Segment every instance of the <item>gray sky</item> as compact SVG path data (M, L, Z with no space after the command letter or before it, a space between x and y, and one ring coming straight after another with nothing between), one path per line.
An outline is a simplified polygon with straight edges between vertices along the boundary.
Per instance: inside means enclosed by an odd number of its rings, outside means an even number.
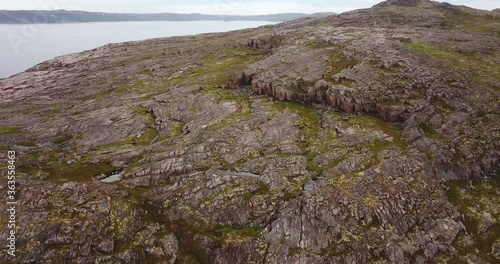
M338 13L350 10L362 8L369 8L382 0L339 0L335 1L321 0L272 0L268 1L260 0L247 1L241 0L132 0L0 0L0 9L8 9L12 10L23 9L31 10L35 9L47 10L60 9L93 11L114 12L155 13L162 12L185 13L224 14L249 15L294 12L308 13L321 12L336 12ZM448 0L447 2L457 5L465 5L476 8L490 10L500 7L500 0Z

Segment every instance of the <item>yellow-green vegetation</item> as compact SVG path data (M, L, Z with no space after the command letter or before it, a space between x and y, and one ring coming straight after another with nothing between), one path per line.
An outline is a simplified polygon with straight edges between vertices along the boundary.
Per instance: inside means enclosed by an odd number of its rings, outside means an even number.
M477 55L471 55L459 52L452 49L421 42L419 43L403 43L406 48L415 52L425 54L435 59L441 60L450 68L461 74L467 73L469 78L479 84L484 85L489 88L492 88L497 91L500 91L500 87L495 85L496 80L500 79L500 64L496 63L492 60L486 58L482 58Z
M323 153L326 149L327 146L322 138L319 137L319 133L321 129L319 122L321 118L316 109L312 106L296 102L291 102L287 101L285 102L281 102L274 106L281 112L285 109L289 110L296 113L301 116L301 119L296 122L296 126L300 128L303 132L306 139L306 141L301 144L303 148L308 152L305 156L307 159L307 169L310 171L315 171L321 173L323 169L317 164L312 161L317 155Z
M285 201L289 201L290 200L299 197L303 194L303 187L307 179L305 176L301 176L293 179L293 181L294 185L290 188L288 188L284 191L283 196L281 199Z
M325 80L331 82L335 82L336 84L336 81L332 79L332 75L339 73L343 70L354 66L358 64L359 62L358 60L354 59L346 58L340 51L336 50L334 50L330 56L329 61L329 65L325 74ZM353 85L353 81L351 80L346 80L344 81L340 81L339 85L340 84L344 85L349 87Z
M158 139L158 141L162 141L182 135L182 130L185 124L179 121L170 121L170 124L172 124L173 128L172 128L170 133L162 136Z
M121 141L120 141L113 143L108 144L93 148L93 150L102 150L112 148L116 148L128 146L145 146L151 144L154 139L158 137L158 131L155 129L151 128L147 128L139 137L132 135L127 136L126 138Z
M268 186L264 183L259 181L258 184L258 188L250 192L244 194L243 197L246 201L248 201L252 199L253 197L257 196L261 196L266 195L270 193L270 190Z
M121 93L125 92L131 88L131 85L128 83L122 83L124 82L117 78L113 78L113 88L102 91L96 91L96 93L90 94L86 96L80 98L81 101L94 100L98 102L101 102L112 95ZM105 87L105 83L100 83L98 84L93 84L97 86L101 84L104 88ZM74 113L74 115L78 114L80 113ZM57 107L57 105L54 106ZM119 83L121 82L122 84Z
M345 251L347 250L341 248L341 245L346 243L344 242L340 242L338 243L334 243L336 244L329 246L331 247L321 249L321 251L320 255L323 256L333 257L344 256L348 255L348 251Z
M118 199L114 199L112 205L112 209L109 216L112 222L113 232L116 237L125 236L127 229L131 224L134 220L134 214L127 213L127 217L124 217L124 212L133 212L135 208L132 204L124 202Z
M176 263L181 264L200 264L200 262L199 262L194 254L190 254L184 253L182 251L182 247L180 251L181 253L180 255L179 253L178 259L176 262Z
M204 89L203 88L203 93L216 95L221 101L234 101L238 103L241 108L239 112L237 112L215 124L212 128L219 129L228 124L239 120L250 115L250 111L251 103L248 97L238 94L234 91L223 89L209 87Z
M371 208L375 208L381 205L381 200L378 196L371 194L363 199L363 203L368 207Z
M386 260L381 258L374 260L372 260L372 264L383 264L390 263Z
M140 106L136 106L138 107L134 107L133 110L136 113L142 115L145 119L147 125L152 125L155 119L152 113L148 112L147 108Z
M262 51L252 49L240 48L233 47L235 48L224 48L220 50L214 50L212 53L201 58L203 65L194 68L176 77L172 80L174 84L178 84L182 83L185 85L193 84L215 86L225 84L232 76L232 74L243 71L244 67L248 64L255 62L261 59L263 54Z
M28 153L24 154L25 157L34 161L38 160L43 154L43 151L35 151Z
M486 11L478 10L474 10L467 7L455 6L451 8L437 9L432 2L421 1L417 6L412 8L416 12L420 12L425 11L430 16L443 20L441 25L443 29L452 30L464 30L477 32L485 34L494 35L498 36L500 33L500 28L499 24L500 20L500 16L490 13L486 13ZM394 17L402 16L401 11L401 7L393 6L387 6L381 8L383 11L392 13L388 15ZM403 12L413 12L413 10L406 10Z
M23 132L22 128L18 127L0 127L0 135L3 134L22 134Z
M311 39L307 40L304 46L309 47L307 48L320 49L325 48L334 47L334 45L323 42L316 38Z
M307 92L297 87L293 86L291 87L287 87L286 89L295 93L304 95L308 93Z
M128 84L124 84L120 85L116 87L112 90L114 94L125 92L129 89L130 89L130 85Z
M126 87L128 87L124 85L116 89L111 89L104 92L99 93L95 95L90 96L87 98L92 99L92 98L94 99L98 102L101 102L106 98L113 94L120 93L126 91Z
M391 142L404 149L408 148L408 144L402 135L401 125L396 123L390 123L386 122L375 116L367 115L361 115L350 118L348 122L353 125L358 125L362 127L370 129L371 131L378 130L391 137L392 141ZM374 147L373 151L380 151L382 147L393 145L391 144L385 145L385 143L378 142L372 145Z
M303 192L301 188L295 188L292 190L286 191L283 195L282 200L287 201L301 196Z
M223 189L208 196L204 199L204 202L208 204L212 203L214 199L218 198L218 197L226 195L239 188L241 186L238 184L226 184Z
M462 59L466 59L461 55L465 55L466 54L461 54L457 52L441 49L437 47L430 44L424 43L404 43L403 45L407 48L414 51L421 53L423 53L437 57L445 59L453 59L459 61Z
M206 88L201 91L206 94L213 94L217 95L220 99L222 101L235 101L239 103L242 109L241 108L241 113L248 114L249 114L250 110L250 102L248 96L244 96L239 94L234 91L229 90L225 89L213 88Z
M65 143L73 139L76 136L70 135L63 135L65 136L61 136L52 141L52 143L56 145Z
M355 185L355 184L360 177L357 176L352 174L344 174L339 176L335 174L331 173L328 173L326 176L331 179L331 186L342 185Z
M443 99L438 98L434 98L432 99L431 100L432 104L434 105L439 113L446 117L448 117L456 111L442 100Z
M36 143L35 139L34 139L31 137L26 137L21 140L16 142L17 145L21 146L32 147L36 147Z
M256 238L260 237L261 229L254 227L249 227L237 228L230 226L226 226L215 230L216 235L219 239L220 243L225 244L236 242L242 242Z
M285 101L275 105L280 111L287 109L294 112L299 114L302 118L295 124L312 136L317 135L320 130L320 125L318 124L321 117L313 106L311 106L296 102Z
M223 54L219 55L214 54L208 55L202 60L207 64L203 70L201 71L201 75L205 75L208 74L214 76L205 84L213 85L217 85L225 83L235 72L242 71L247 64L252 63L260 59L262 55L263 55L261 51L251 49L235 48L225 49Z
M500 206L500 182L498 177L499 173L498 170L490 182L482 182L474 184L472 188L467 181L460 181L449 183L450 187L447 193L449 199L458 209L465 219L465 224L467 231L472 237L472 245L463 242L465 238L463 235L456 243L456 247L459 251L460 255L464 256L470 253L474 254L491 263L497 263L498 259L491 255L492 244L500 242ZM447 260L453 261L456 259L452 258Z
M356 235L349 231L345 230L341 232L341 241L349 243L353 241L360 240L361 238L361 237Z
M35 167L28 167L23 169L35 176L42 172L47 173L48 175L48 180L55 183L76 182L88 182L93 180L93 177L102 174L107 174L117 170L117 168L113 167L108 163L104 162L92 164L93 163L87 163L77 162L69 164L62 162L58 162L51 158L51 160ZM31 157L34 158L40 154L35 154Z
M147 128L145 132L139 137L137 137L129 136L126 140L130 141L130 143L129 144L142 146L151 144L151 143L158 135L158 131L155 129L151 128Z
M487 14L482 11L477 11L466 8L457 7L464 10L453 12L446 14L446 18L448 19L447 28L454 30L465 30L477 32L496 36L500 36L500 16L493 14Z
M36 107L30 106L27 107L22 110L18 111L23 115L38 115L43 116L45 120L55 117L59 116L62 111L61 106L59 103L47 103L49 104L44 104L36 105Z
M255 127L255 135L257 139L261 139L264 135L262 130L261 129L257 127L256 129Z
M150 93L156 94L163 93L167 92L170 88L169 89L170 85L169 85L163 81L161 81L154 79L148 79L148 81L140 79L140 80L135 81L135 83L128 88L134 90L137 94L142 95L144 95Z
M305 156L307 160L306 167L307 170L313 172L321 173L326 169L335 165L335 163L333 163L323 167L313 161L317 156L331 150L329 147L328 143L334 140L337 136L336 130L327 128L322 129L320 123L321 117L313 106L295 102L281 102L274 106L280 111L287 109L300 115L302 118L295 123L303 131L306 141L299 144L306 152ZM286 196L294 197L293 191ZM279 153L277 155L288 156Z
M443 136L438 133L430 126L426 124L422 124L420 125L426 136L427 137L432 139L438 142L440 142L442 143L447 141L446 137Z
M143 133L139 136L129 135L124 139L120 141L105 145L94 148L94 150L100 150L112 148L123 147L128 145L133 146L145 146L151 144L158 136L158 131L154 128L152 126L155 119L154 115L145 108L141 106L131 108L133 112L140 115L144 118L145 124L148 126Z

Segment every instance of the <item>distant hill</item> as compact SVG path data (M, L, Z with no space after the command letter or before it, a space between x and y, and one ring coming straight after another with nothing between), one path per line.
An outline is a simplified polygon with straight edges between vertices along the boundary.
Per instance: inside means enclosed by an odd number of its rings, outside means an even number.
M198 21L207 20L240 21L284 21L296 19L304 17L324 17L335 13L317 13L313 14L295 13L289 13L249 16L227 15L210 15L194 13L190 14L164 13L149 14L129 13L114 13L94 12L78 11L56 10L52 11L32 10L22 10L18 11L0 10L0 24L16 24L39 23L69 23L92 22L106 22L129 21Z

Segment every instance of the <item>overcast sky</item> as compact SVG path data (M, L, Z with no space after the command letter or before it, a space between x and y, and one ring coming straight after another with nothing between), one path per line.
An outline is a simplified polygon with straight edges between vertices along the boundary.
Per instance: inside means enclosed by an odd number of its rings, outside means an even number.
M248 1L240 0L131 0L0 0L0 9L4 9L17 10L21 9L28 10L50 10L57 9L114 12L155 13L162 12L185 13L224 14L249 15L294 12L308 13L321 12L336 12L338 13L350 10L370 7L382 0L339 0L335 1L329 0L273 0L269 1L259 0ZM490 10L500 7L500 0L448 0L447 2L457 5L465 5L476 8Z

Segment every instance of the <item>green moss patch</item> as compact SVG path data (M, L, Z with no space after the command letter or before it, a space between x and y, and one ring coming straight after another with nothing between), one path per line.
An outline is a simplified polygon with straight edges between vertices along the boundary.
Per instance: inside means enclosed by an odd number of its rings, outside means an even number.
M51 142L56 145L62 144L68 142L74 138L74 136L70 135L63 135L65 136L61 136L57 138L53 141Z
M284 101L274 105L281 113L285 109L292 111L300 115L303 118L297 122L296 126L297 124L301 128L308 131L309 134L317 135L320 129L319 121L321 117L313 106L307 105L301 103L289 101Z
M2 134L6 135L7 134L20 134L24 133L22 128L18 127L0 127L0 135Z
M237 228L230 226L226 226L215 230L214 231L215 236L219 238L219 242L223 244L238 242L242 242L256 238L259 238L261 233L261 229L254 227L249 227Z
M319 133L321 129L320 122L321 117L313 106L303 104L298 102L284 101L274 106L281 112L286 109L296 113L301 116L301 119L297 121L295 125L301 129L305 136L306 141L300 143L301 147L307 151L305 156L307 160L306 169L310 171L321 173L324 169L312 160L318 155L325 152L327 149L327 145L322 138L319 137Z
M420 125L426 136L427 137L432 139L438 142L445 142L447 141L446 137L445 137L441 135L437 132L430 126L426 124L422 124Z
M101 150L113 148L117 148L129 146L131 147L136 146L143 146L150 145L153 141L154 139L158 137L158 131L155 129L151 128L147 128L145 132L138 137L131 135L127 136L124 140L109 144L93 148L93 150Z
M88 163L84 163L78 162L70 164L65 163L61 163L54 161L52 161L41 165L37 168L33 168L30 170L34 173L37 173L37 171L40 171L48 173L48 180L55 183L76 182L88 182L93 181L93 177L102 174L108 174L118 170L118 168L112 166L108 163L104 162L92 164Z
M247 193L243 195L243 198L248 201L249 200L256 196L262 196L270 194L270 190L268 186L264 183L259 181L258 184L258 188L253 191Z
M339 50L334 50L330 56L329 61L329 65L325 74L325 80L330 82L334 82L337 83L336 81L332 79L332 76L338 73L339 73L345 69L351 68L359 63L359 61L355 59L350 58L346 58ZM350 87L353 85L353 81L351 80L346 80L345 82L343 81L339 83Z
M152 125L155 119L154 115L150 112L148 112L147 108L141 106L137 106L132 109L134 112L144 117L145 120L147 125Z
M203 65L197 66L178 76L172 79L173 84L183 84L187 85L192 84L216 86L225 84L232 76L235 73L243 71L244 67L249 64L260 60L264 54L262 51L252 49L238 48L224 48L222 49L214 50L208 55L201 58Z
M456 52L449 51L441 49L435 46L425 43L404 43L404 46L410 50L442 58L445 58L458 60L462 58L462 55Z
M448 12L446 13L447 23L447 29L454 30L460 29L477 32L490 35L499 36L500 34L500 19L498 15L482 14L478 12L476 13L470 13L474 11L466 10L460 10L462 11Z
M152 144L154 140L158 138L159 134L157 130L152 127L155 119L155 116L145 108L141 106L133 107L132 110L135 113L142 116L146 125L148 126L144 132L139 136L129 135L124 139L120 141L101 146L94 148L94 150L101 150L105 149L122 147L129 146L144 146Z
M235 113L228 117L213 125L211 129L220 129L224 126L230 123L238 121L246 117L250 116L250 112L251 104L249 98L246 96L241 95L234 91L216 88L209 88L202 89L202 93L214 95L218 97L220 101L233 101L237 102L240 106L240 111Z
M500 183L494 176L490 182L484 182L476 183L472 189L467 181L458 181L449 183L449 189L447 192L448 199L457 207L460 213L464 215L464 221L468 234L470 234L473 242L470 246L462 242L463 237L456 242L455 246L459 252L459 255L464 256L470 253L477 255L482 259L496 264L499 260L492 256L491 251L493 244L500 240L500 207L499 209L500 199L498 195L500 187ZM488 218L493 220L489 228L485 228L484 225L489 222Z
M160 136L159 140L157 141L163 141L172 138L182 135L182 131L185 124L179 121L173 121L169 122L171 123L173 127L170 132L171 133Z
M408 49L415 52L427 55L431 57L442 61L451 69L461 74L467 74L470 79L476 83L490 87L499 92L500 87L496 86L496 80L500 79L500 64L494 62L494 61L481 58L479 56L466 54L454 50L450 48L440 47L436 45L432 45L427 43L405 43L404 46Z
M214 200L215 199L221 196L222 196L226 195L239 188L241 186L238 184L226 184L223 189L208 196L204 199L205 203L211 204Z
M392 143L404 149L408 148L408 144L402 135L401 125L396 123L389 123L384 121L377 117L369 115L363 115L359 116L355 116L349 119L349 123L354 125L358 125L362 127L368 128L372 130L375 129L381 131L388 136L392 137ZM379 143L373 144L374 150L377 150L378 148L383 146Z

